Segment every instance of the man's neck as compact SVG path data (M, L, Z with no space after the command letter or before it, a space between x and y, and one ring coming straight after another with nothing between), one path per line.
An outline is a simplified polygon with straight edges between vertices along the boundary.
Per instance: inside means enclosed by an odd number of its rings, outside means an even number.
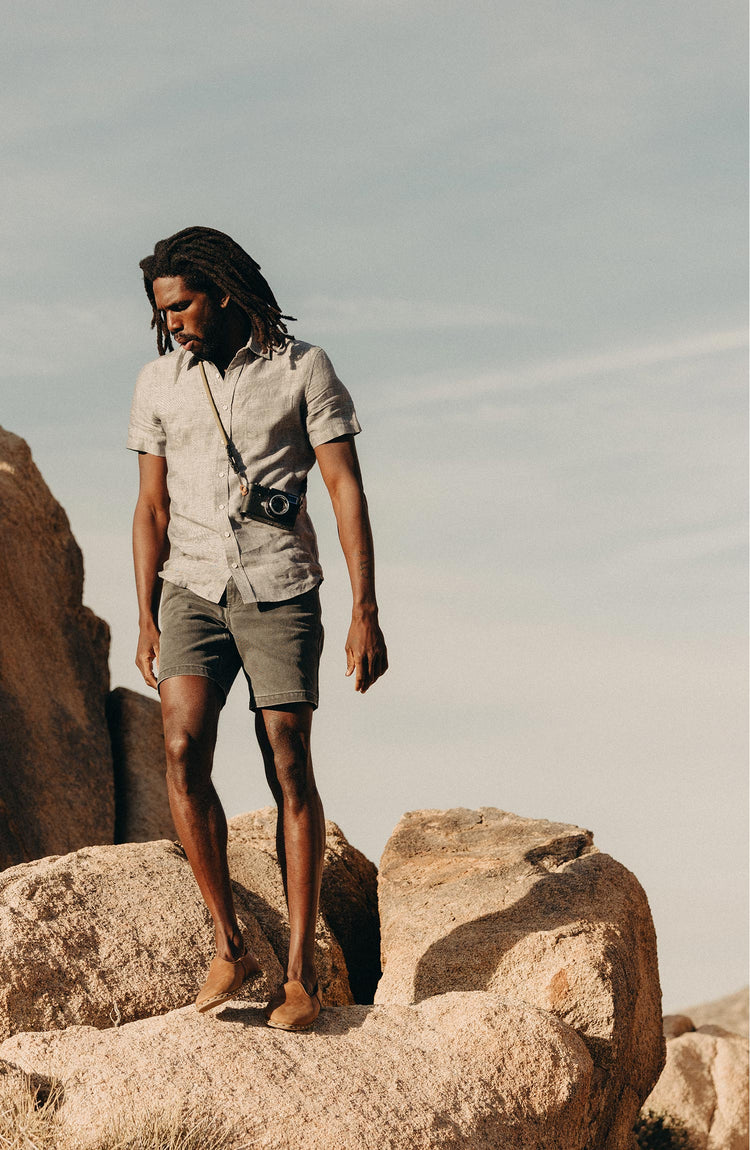
M252 334L252 326L249 317L234 305L230 303L225 325L219 345L216 350L213 362L223 377L227 368L239 350L247 344Z

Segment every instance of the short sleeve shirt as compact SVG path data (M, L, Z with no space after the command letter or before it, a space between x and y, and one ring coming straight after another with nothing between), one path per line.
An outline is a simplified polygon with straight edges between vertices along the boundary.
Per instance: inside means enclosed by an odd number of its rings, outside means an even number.
M322 580L315 533L304 500L292 531L241 517L239 481L231 467L204 387L198 359L185 349L178 349L146 365L139 374L132 405L127 445L131 450L166 457L168 490L170 499L169 556L160 576L213 602L219 602L231 577L245 602L280 602L311 589ZM212 363L203 361L207 377L222 423L240 458L248 480L295 494L304 492L306 477L315 462L315 448L340 436L359 433L360 427L349 392L338 378L325 351L302 341L292 339L284 349L265 354L251 341L237 353L223 377Z

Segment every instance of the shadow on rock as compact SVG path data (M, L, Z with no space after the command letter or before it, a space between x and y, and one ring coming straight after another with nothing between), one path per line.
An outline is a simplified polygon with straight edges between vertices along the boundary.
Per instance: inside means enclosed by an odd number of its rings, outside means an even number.
M295 1033L339 1036L360 1028L375 1007L353 1005L351 1006L323 1008L311 1030ZM213 1019L218 1023L239 1023L249 1028L267 1028L264 1012L264 1007L249 1003L245 1006L229 1005L214 1012Z

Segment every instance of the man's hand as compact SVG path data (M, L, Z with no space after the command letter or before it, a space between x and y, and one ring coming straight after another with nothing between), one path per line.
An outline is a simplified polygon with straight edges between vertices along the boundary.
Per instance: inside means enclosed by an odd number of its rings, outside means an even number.
M160 631L154 623L150 622L141 625L135 662L147 685L155 689L157 688L157 682L153 668L154 660L158 665L160 640Z
M347 666L346 677L355 673L355 691L365 693L368 689L388 668L388 662L386 645L375 615L368 613L353 616L346 643Z

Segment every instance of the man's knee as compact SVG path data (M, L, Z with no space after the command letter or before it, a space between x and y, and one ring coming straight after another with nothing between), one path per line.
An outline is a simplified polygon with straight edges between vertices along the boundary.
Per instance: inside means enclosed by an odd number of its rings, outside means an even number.
M174 791L183 794L195 793L205 788L210 779L213 755L213 746L210 740L196 738L183 727L165 731L166 778L168 786Z
M283 745L274 749L274 775L285 806L292 810L305 805L315 788L309 752L309 740L302 734L298 732L283 741Z

